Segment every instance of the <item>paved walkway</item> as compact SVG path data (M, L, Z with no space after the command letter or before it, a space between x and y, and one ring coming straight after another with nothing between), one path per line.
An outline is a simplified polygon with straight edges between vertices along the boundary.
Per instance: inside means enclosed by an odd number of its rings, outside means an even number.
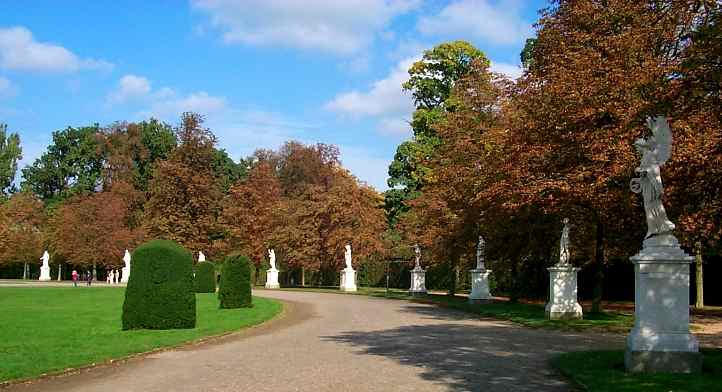
M305 292L260 291L258 295L288 301L285 317L211 343L153 354L119 363L85 370L77 374L46 379L31 383L11 386L7 391L321 391L565 391L574 390L548 365L548 358L559 352L606 347L621 348L623 336L575 333L527 329L509 323L482 319L458 312L410 302L344 295Z

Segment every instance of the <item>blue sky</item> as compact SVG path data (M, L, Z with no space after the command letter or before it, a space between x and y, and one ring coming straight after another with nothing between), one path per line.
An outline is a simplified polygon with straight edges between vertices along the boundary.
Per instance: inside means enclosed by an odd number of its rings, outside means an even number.
M388 167L397 145L411 135L407 122L412 112L411 99L400 90L408 65L435 44L454 39L467 39L487 54L495 70L513 76L518 74L519 54L525 38L533 34L532 26L546 0L465 0L443 1L403 0L249 0L137 1L35 1L3 2L0 18L0 120L20 134L24 152L22 166L33 161L44 151L54 130L97 123L104 125L123 120L132 121L156 117L176 125L181 111L195 111L205 115L220 144L236 160L260 148L276 148L288 139L339 145L342 161L356 176L383 191Z

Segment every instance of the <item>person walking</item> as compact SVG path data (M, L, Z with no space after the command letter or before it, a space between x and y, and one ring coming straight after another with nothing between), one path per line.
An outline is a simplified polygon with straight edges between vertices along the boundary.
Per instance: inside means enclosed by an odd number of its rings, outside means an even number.
M91 271L87 271L86 274L87 286L91 286L92 280L93 280L93 276Z
M71 276L72 276L72 280L75 288L76 286L77 288L77 284L79 279L79 275L77 271L75 270L73 270Z

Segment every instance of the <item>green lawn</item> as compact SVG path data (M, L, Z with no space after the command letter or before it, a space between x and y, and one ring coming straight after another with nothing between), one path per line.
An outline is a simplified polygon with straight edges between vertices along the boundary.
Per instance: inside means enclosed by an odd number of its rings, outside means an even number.
M599 314L585 314L583 320L547 320L545 314L543 305L520 303L513 303L506 301L496 301L480 304L469 304L467 297L429 294L421 297L410 296L406 290L390 289L387 296L385 288L374 288L362 287L356 292L348 293L332 289L296 288L283 290L296 291L307 291L362 295L385 298L401 299L424 303L430 303L471 313L477 314L481 316L507 320L532 328L547 328L569 330L590 330L616 332L627 332L632 328L634 320L633 315L614 312L606 312Z
M193 341L203 337L220 334L261 323L277 315L282 309L282 304L277 301L254 297L254 308L219 310L216 294L197 294L197 325L195 329L154 331L149 330L121 331L121 315L125 288L88 288L84 287L30 288L7 288L0 288L0 382L15 379L35 377L43 374L124 357L134 354Z
M563 354L554 359L553 365L587 391L592 392L639 392L643 391L656 392L698 392L719 391L722 386L722 350L703 350L703 371L699 374L626 374L624 364L624 353L620 351L606 351L578 352Z

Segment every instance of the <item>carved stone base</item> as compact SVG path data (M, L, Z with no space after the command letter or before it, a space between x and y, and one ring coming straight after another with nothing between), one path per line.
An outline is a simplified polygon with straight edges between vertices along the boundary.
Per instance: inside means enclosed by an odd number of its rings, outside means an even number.
M124 266L121 271L121 283L127 283L130 275L130 269L126 269Z
M270 269L268 270L267 271L267 276L266 281L265 288L269 289L273 289L280 288L279 282L278 279L278 272L280 272L276 269Z
M50 267L41 266L40 270L40 274L39 281L49 281L51 280L50 271Z
M694 259L682 250L674 236L668 234L645 239L642 252L630 258L635 267L635 324L627 339L627 349L625 355L625 362L628 372L690 372L699 371L701 364L697 339L689 331L689 265Z
M472 290L469 296L469 301L473 303L477 301L486 301L492 299L490 292L489 283L489 277L492 271L485 269L474 269L470 271L471 276Z
M343 291L353 292L357 291L356 280L356 271L352 269L345 269L341 271L340 280L340 290Z
M583 316L582 306L578 303L577 294L577 274L579 269L572 266L557 266L548 268L549 274L549 301L545 308L545 314L548 319L581 319Z
M412 295L423 295L427 293L425 285L425 271L419 267L411 270L411 286L409 292Z

